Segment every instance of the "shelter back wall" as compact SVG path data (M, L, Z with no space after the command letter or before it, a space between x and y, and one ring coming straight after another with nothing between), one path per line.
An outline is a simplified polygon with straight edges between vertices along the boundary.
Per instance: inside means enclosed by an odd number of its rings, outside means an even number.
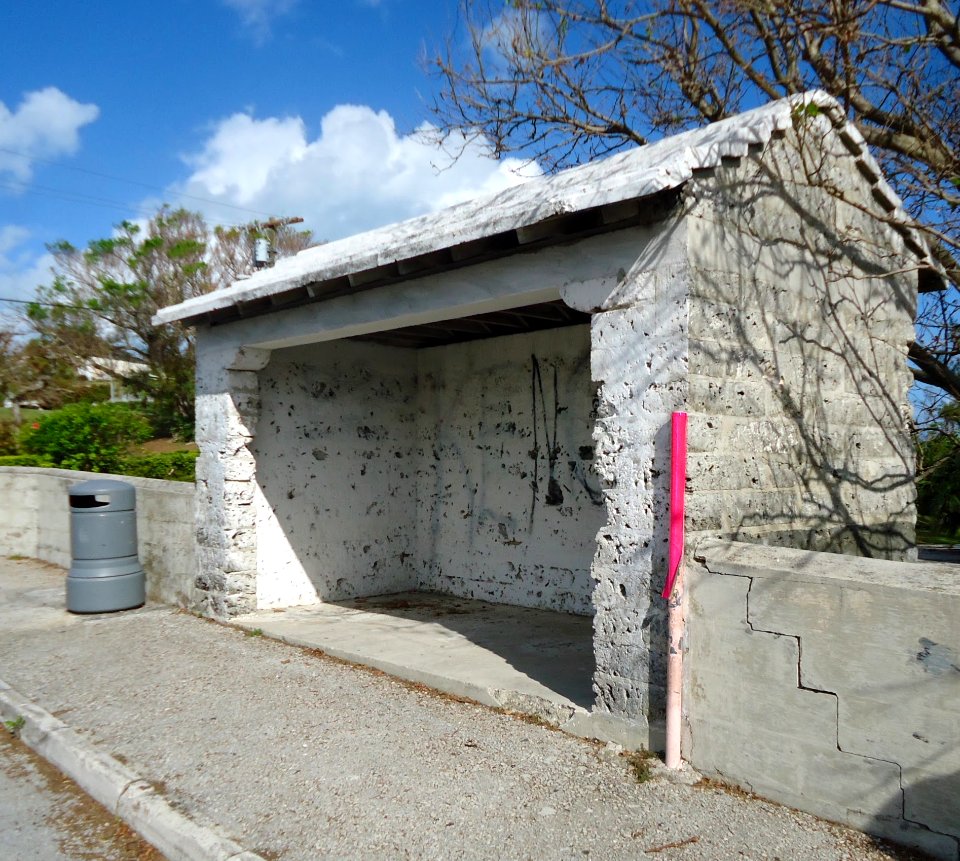
M590 569L597 532L606 519L598 482L592 471L594 387L590 379L588 325L413 351L354 341L341 341L277 351L260 375L261 411L254 445L258 484L258 603L262 608L422 588L494 601L585 614L592 612Z
M418 567L421 588L498 602L585 614L592 613L591 563L596 547L596 534L606 520L601 491L593 469L594 386L590 378L590 326L577 326L429 349L420 352L420 378Z

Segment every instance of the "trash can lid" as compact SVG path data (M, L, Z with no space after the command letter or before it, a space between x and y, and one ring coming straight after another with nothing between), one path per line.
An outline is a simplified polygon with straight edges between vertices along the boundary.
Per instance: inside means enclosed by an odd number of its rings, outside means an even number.
M134 486L126 482L109 479L94 479L75 484L69 488L69 498L71 510L85 511L90 509L105 510L134 510L136 492Z

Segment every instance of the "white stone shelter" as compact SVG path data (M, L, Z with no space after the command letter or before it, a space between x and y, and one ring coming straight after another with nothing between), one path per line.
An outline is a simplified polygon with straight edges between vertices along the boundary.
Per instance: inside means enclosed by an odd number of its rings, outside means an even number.
M664 603L658 596L665 572L671 411L689 412L688 547L708 537L897 559L911 554L914 538L914 464L908 422L906 353L926 258L862 140L830 99L813 93L422 217L307 250L231 287L161 311L158 322L186 321L197 327L198 583L211 616L418 589L594 617L595 709L642 727L661 716Z

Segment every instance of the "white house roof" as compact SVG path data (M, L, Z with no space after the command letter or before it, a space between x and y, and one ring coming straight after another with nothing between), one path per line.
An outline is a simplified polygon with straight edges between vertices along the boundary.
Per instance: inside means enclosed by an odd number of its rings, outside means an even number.
M102 382L131 376L135 374L149 371L149 365L139 362L93 357L81 366L78 370L78 375L88 380Z
M468 262L477 255L477 241L513 234L514 248L549 235L549 226L568 216L650 198L683 185L697 171L718 167L722 159L744 157L751 147L765 145L776 133L790 129L795 111L814 103L820 110L818 121L831 123L858 162L859 171L872 182L874 196L887 212L899 211L904 225L908 223L895 192L885 182L860 133L844 119L842 109L828 94L818 91L781 100L715 123L553 175L533 179L512 188L465 202L442 210L315 247L303 251L226 288L159 310L153 322L226 320L318 300Z

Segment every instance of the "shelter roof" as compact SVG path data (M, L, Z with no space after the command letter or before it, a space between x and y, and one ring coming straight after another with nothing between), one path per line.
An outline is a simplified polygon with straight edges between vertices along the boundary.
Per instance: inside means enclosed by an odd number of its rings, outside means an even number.
M226 288L159 310L153 322L219 323L322 300L534 248L548 242L615 229L650 219L653 212L696 173L719 167L724 159L741 158L790 128L798 111L832 127L855 158L860 173L870 182L875 200L901 226L913 250L922 258L929 257L910 229L898 198L883 178L861 135L845 118L839 104L824 92L816 91L774 102L715 123L549 176L540 177L498 193L487 195L435 212L304 250Z

